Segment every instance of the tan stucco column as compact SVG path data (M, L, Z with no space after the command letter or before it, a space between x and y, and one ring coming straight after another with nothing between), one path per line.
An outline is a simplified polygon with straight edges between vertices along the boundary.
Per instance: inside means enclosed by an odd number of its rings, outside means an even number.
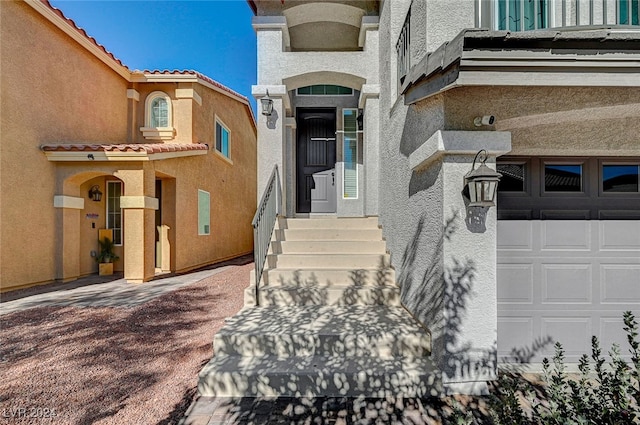
M155 193L155 179L153 170L145 170L150 166L146 165L140 170L119 170L114 174L124 182L124 195L120 199L120 206L124 213L124 276L127 281L133 283L141 283L149 280L155 275L155 211L159 206L158 199L150 195Z
M78 278L80 274L80 265L79 261L80 255L80 226L81 212L84 208L84 198L62 195L54 195L54 207L56 208L57 222L62 224L57 229L57 238L60 242L58 245L61 249L56 250L56 279L64 282L74 280Z

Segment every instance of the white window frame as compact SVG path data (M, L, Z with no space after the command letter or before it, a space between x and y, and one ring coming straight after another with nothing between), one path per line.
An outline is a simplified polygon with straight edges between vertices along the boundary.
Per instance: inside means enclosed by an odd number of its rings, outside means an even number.
M145 126L140 128L140 130L146 139L153 140L170 140L174 138L173 117L173 107L171 98L167 93L160 91L155 91L147 95L145 102ZM152 125L152 104L157 98L161 98L165 100L167 104L167 127L157 127Z
M107 180L106 183L106 203L105 201L106 228L114 230L113 234L114 246L122 246L124 241L123 216L123 212L121 207L120 210L120 217L119 221L118 226L114 226L115 223L111 222L109 207L109 201L111 192L110 187L116 185L120 185L120 193L122 197L123 191L123 182L116 180ZM120 234L120 242L116 244L116 232L119 228Z
M211 234L211 201L210 192L198 189L198 195L197 199L198 205L197 212L198 210L198 236L207 236ZM201 204L200 206L201 198L201 193L206 194L207 200L207 204L208 204L206 209L208 213L207 220L207 224L201 223L201 220L205 218L200 216L201 210ZM203 228L201 232L201 224L203 224Z
M342 159L342 200L357 200L359 197L359 187L358 168L359 146L358 134L360 133L357 127L357 117L356 120L356 129L353 131L346 131L344 120L345 111L355 111L355 116L358 117L358 108L343 108L342 111ZM345 197L345 184L346 180L345 165L346 165L345 158L345 135L352 132L355 136L356 145L355 143L355 197Z
M214 122L214 136L213 151L219 156L227 161L232 164L231 151L231 131L227 125L216 115ZM222 151L218 149L217 130L218 125L227 132L228 136L227 144L228 148L228 155L225 155ZM221 143L221 149L222 147L222 141Z

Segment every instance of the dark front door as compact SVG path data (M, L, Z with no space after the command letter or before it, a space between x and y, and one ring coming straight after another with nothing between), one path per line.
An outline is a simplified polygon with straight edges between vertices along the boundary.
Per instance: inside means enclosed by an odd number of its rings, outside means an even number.
M332 213L336 211L335 167L336 159L336 114L335 109L299 109L297 125L298 130L297 147L297 212Z

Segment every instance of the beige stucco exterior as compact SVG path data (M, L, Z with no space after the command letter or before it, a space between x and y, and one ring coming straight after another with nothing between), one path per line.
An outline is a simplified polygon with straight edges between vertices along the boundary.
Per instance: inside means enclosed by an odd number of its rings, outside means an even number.
M636 137L640 130L640 89L627 87L544 87L463 87L447 91L443 94L445 119L444 128L448 130L498 131L510 131L512 135L512 150L509 155L575 155L577 151L584 155L625 156L639 156L640 152ZM495 126L476 127L473 122L474 117L493 114L496 118Z
M1 36L1 56L0 233L0 292L58 280L66 281L97 272L98 266L92 255L98 248L98 230L106 227L107 181L122 181L123 243L115 248L119 258L114 267L130 281L141 282L151 279L158 270L180 272L248 253L253 250L251 222L256 203L256 127L247 100L199 75L163 75L164 82L152 82L153 77L131 72L107 54L46 4L21 2L0 2ZM144 137L146 95L161 90L171 98L173 138L166 140L149 140ZM198 235L198 189L211 194L210 235ZM231 161L223 158L215 150L215 119L217 115L230 130ZM159 249L164 255L160 265L156 258L156 215L161 226ZM89 189L96 184L104 195L99 203L88 198ZM135 147L150 146L147 155ZM179 147L170 151L162 147L171 144ZM108 145L119 145L118 149L108 152ZM66 151L55 145L68 145Z

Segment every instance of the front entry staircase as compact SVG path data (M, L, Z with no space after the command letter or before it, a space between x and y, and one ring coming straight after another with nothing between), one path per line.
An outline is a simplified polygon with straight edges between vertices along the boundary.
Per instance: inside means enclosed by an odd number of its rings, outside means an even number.
M259 281L258 302L256 307L255 276L245 294L245 308L227 322L214 338L214 358L200 371L198 389L201 396L238 397L397 397L423 397L440 394L441 390L440 377L430 358L430 334L401 306L399 288L396 283L377 218L328 218L294 219L279 217L274 230L265 267Z

